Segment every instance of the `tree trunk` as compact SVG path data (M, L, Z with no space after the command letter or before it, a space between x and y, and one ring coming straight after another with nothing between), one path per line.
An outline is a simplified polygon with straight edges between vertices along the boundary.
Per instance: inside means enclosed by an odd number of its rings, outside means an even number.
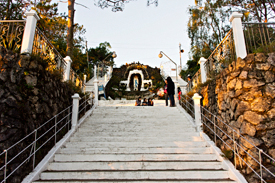
M75 0L68 0L68 22L67 39L67 55L71 57L72 59L73 49L73 37L74 21L74 6Z

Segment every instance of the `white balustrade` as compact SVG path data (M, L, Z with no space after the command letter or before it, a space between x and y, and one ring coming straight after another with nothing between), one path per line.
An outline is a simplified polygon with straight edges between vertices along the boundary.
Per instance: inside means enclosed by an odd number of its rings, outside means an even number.
M244 15L242 14L237 12L233 12L231 16L230 17L230 22L232 22L233 34L235 46L236 54L237 58L239 57L243 59L247 56L246 44L245 43L244 33L243 31L241 17Z
M192 98L194 101L194 106L195 118L195 122L197 129L198 132L201 131L201 124L202 126L201 117L201 112L200 105L200 101L202 97L197 93L196 92Z
M27 18L24 31L22 43L21 50L21 54L31 54L32 52L33 43L35 34L36 26L38 20L40 19L35 10L32 10L26 13Z
M78 120L79 106L79 100L81 99L78 93L76 93L71 97L73 98L73 102L72 115L72 129L75 129L77 125Z

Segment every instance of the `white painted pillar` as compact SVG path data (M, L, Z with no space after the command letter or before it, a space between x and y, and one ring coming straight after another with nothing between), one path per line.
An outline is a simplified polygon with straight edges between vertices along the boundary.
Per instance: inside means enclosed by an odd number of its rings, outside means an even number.
M79 100L81 99L78 93L76 93L71 97L73 98L73 102L72 115L72 129L75 129L77 125L78 120L79 104Z
M87 76L88 75L84 74L84 85L86 82Z
M200 128L202 124L201 121L201 114L200 105L200 101L202 97L197 93L196 92L192 98L194 101L194 106L195 118L195 122L197 129L198 132L202 130Z
M94 85L94 89L95 99L95 105L98 106L98 84L99 82L97 78L95 78L94 82L93 80Z
M64 59L66 63L66 70L64 72L64 76L63 74L64 81L66 81L70 80L70 72L72 60L71 59L69 56L66 56Z
M244 35L243 31L241 17L244 15L242 14L237 12L233 12L231 16L230 17L230 22L232 22L233 34L235 46L236 54L237 58L239 57L243 59L247 56L247 53L246 48Z
M95 65L94 65L94 78L97 78L97 72L96 74L97 70L97 66Z
M23 37L22 42L21 50L21 54L31 54L32 52L33 43L35 34L36 27L37 21L38 20L40 19L35 10L31 10L31 11L25 13L27 17L26 23L25 25Z
M207 78L207 75L204 65L207 60L208 59L206 59L203 57L201 57L199 61L201 73L201 81L202 83L206 82Z

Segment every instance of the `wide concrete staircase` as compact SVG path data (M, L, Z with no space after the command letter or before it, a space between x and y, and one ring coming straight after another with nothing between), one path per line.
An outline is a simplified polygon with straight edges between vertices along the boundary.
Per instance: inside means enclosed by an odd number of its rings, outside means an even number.
M153 106L155 107L113 106L105 106L103 107L98 107L93 113L81 126L60 151L55 156L53 161L49 165L47 171L42 172L40 179L35 183L56 182L103 182L107 183L116 182L132 183L145 182L172 182L195 183L233 183L230 172L225 169L217 156L208 145L195 130L185 116L176 108Z

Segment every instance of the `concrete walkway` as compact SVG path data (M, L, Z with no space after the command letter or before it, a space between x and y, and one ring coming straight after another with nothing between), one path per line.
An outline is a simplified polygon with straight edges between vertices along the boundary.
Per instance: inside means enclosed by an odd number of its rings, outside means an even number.
M233 183L233 177L231 173L225 169L223 164L208 144L193 127L184 115L177 107L165 107L161 106L147 107L143 107L125 106L131 104L126 102L125 103L112 101L100 101L100 106L96 108L92 115L86 119L81 126L60 151L55 156L53 161L49 165L47 171L42 172L40 179L35 183L76 182L74 183L87 182L99 182L112 183L110 182L135 183L141 182L148 183L164 182L201 183Z

